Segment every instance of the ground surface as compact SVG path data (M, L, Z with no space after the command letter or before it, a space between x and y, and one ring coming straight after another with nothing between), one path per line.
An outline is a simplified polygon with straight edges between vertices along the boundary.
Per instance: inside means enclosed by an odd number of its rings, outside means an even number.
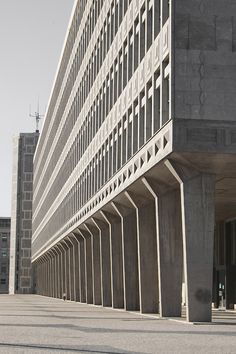
M232 313L225 314L216 313L217 320L214 324L194 325L148 317L121 311L92 306L32 295L0 295L0 353L80 353L189 353L228 353L236 353L236 315Z

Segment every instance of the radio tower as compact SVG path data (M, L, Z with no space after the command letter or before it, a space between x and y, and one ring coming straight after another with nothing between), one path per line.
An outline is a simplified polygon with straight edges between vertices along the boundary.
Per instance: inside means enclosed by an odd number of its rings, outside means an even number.
M38 107L36 112L34 113L36 114L31 114L31 107L30 110L29 116L35 118L36 124L36 133L39 133L39 123L40 119L45 115L40 115L39 112L39 104L38 102Z

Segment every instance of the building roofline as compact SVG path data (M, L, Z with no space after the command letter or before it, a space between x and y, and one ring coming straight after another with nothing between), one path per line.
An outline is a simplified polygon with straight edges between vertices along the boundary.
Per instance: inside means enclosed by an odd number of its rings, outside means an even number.
M49 97L46 109L45 115L45 119L43 119L43 121L41 131L41 135L40 133L38 144L37 144L35 152L34 157L36 156L39 144L40 141L43 134L42 134L44 130L44 126L47 116L49 107L53 94L56 82L56 80L58 76L62 60L65 49L69 34L72 23L74 16L75 11L77 4L77 0L74 0L73 8L72 9L68 26L66 32L62 48L57 66L56 72L54 77L52 86Z

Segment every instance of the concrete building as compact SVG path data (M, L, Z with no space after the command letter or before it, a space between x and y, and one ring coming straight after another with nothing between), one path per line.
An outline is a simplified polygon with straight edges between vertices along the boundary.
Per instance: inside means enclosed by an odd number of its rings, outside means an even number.
M0 217L0 294L4 293L8 293L9 283L9 258L10 238L10 229L11 219L7 217Z
M32 293L34 287L31 260L31 248L32 226L32 201L33 179L33 157L39 134L38 132L34 133L22 133L13 139L13 163L12 186L12 211L11 226L10 249L10 265L9 288L9 294L25 294Z
M235 226L236 208L236 27L232 14L236 13L236 3L229 0L211 0L203 2L194 0L83 0L75 3L42 131L34 160L34 179L32 257L37 276L37 293L61 298L63 293L71 300L121 308L173 317L181 315L181 305L185 302L187 321L210 321L212 304L233 308L236 303L236 249Z

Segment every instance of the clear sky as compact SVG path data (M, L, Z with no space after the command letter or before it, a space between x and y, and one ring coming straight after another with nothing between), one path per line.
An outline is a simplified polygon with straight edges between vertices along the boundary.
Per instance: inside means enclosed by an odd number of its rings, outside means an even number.
M0 0L0 124L0 216L10 216L11 212L11 183L12 161L12 137L20 132L33 132L35 129L35 122L33 118L29 118L29 106L31 105L32 114L37 110L37 103L39 97L40 109L40 113L44 113L47 105L66 32L74 2L74 0Z

